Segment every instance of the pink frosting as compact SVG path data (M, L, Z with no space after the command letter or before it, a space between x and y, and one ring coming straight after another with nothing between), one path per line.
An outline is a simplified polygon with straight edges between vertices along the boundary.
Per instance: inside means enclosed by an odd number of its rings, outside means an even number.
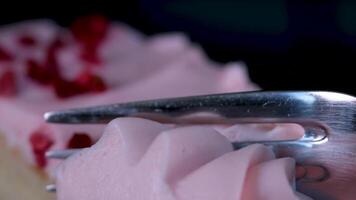
M103 199L110 200L119 198L123 200L148 199L157 200L161 199L198 200L231 200L244 199L248 200L269 199L310 199L305 196L296 192L294 188L294 160L290 158L275 159L273 151L264 145L251 145L237 151L233 151L230 141L211 126L196 126L176 127L138 118L120 118L112 121L106 128L102 137L95 145L76 154L62 163L57 172L57 196L59 200L86 200Z

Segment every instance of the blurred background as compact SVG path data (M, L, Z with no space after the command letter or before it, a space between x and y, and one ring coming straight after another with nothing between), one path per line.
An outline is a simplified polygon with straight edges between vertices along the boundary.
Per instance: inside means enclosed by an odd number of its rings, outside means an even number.
M21 2L17 1L9 2L2 6L3 12L0 13L0 23L3 25L29 19L49 18L64 26L68 26L75 19L80 16L92 14L102 14L110 19L124 22L148 35L164 32L179 31L185 32L192 40L202 46L211 59L221 62L240 60L247 64L252 80L266 90L332 90L356 95L354 68L356 64L356 1L342 0L277 0L261 1L251 0L247 1L237 0L137 0L123 1L89 0L73 0L71 1Z

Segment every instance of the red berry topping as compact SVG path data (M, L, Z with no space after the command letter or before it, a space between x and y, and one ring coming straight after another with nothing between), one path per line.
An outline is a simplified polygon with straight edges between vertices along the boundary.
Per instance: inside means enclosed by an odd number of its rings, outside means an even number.
M37 82L46 85L53 83L53 81L59 78L60 78L59 69L59 67L56 56L58 49L62 47L64 45L60 38L56 38L50 45L47 51L46 61L42 64L41 64L33 60L28 60L27 65L27 72L28 76Z
M91 92L100 92L104 91L108 88L107 87L103 80L98 76L92 74L88 72L83 72L76 80L72 81L67 81L63 79L58 79L54 82L54 86L56 94L59 98L65 98L80 94Z
M107 87L104 81L98 76L91 73L87 71L85 71L79 75L76 80L76 84L77 83L85 90L89 92L101 92L106 90L107 88Z
M27 47L31 47L36 45L36 41L32 36L26 35L24 35L20 37L18 41L19 43L20 44Z
M90 137L87 133L77 132L76 132L69 141L67 146L69 149L76 148L83 148L90 147L93 143L92 139Z
M81 58L85 61L92 64L100 64L100 60L98 55L97 50L103 40L106 36L108 31L109 23L108 19L102 16L98 15L94 15L92 16L88 16L77 19L71 26L71 30L73 34L75 39L82 45L82 53Z
M30 137L30 143L32 147L32 151L34 154L36 162L38 166L39 167L43 168L46 166L47 162L45 155L46 151L54 144L53 140L44 134L43 132L37 131L38 132L34 132Z
M4 49L0 47L0 61L11 61L13 60L13 56Z
M28 60L27 65L27 75L33 80L43 85L47 85L52 86L57 97L62 98L66 98L77 95L89 92L100 92L106 90L106 86L103 80L99 77L95 75L88 72L82 73L77 79L73 80L67 80L61 76L60 72L60 68L57 59L57 54L58 50L64 46L63 40L58 36L49 46L47 52L47 56L44 63L40 63L33 60ZM98 62L95 51L87 51L92 57L87 59L91 59L91 62Z
M27 63L27 75L33 80L39 83L44 85L48 85L52 83L54 79L56 79L58 76L59 75L56 68L52 67L48 67L44 66L33 60L28 60Z
M84 51L83 49L80 55L80 58L88 63L92 64L97 65L101 64L101 61L97 52L97 49L96 48L92 48L86 47L86 48Z
M82 17L74 21L74 22L71 27L71 30L76 40L85 45L88 45L92 47L98 45L101 41L106 35L108 30L109 24L109 23L108 19L100 15L91 15L93 16L88 16Z
M62 98L66 98L80 94L84 93L85 91L77 84L73 81L68 81L61 79L57 79L54 81L54 85L53 85L55 93L56 93L57 97Z
M16 77L14 72L10 70L6 70L0 77L0 96L13 96L17 94L17 90Z

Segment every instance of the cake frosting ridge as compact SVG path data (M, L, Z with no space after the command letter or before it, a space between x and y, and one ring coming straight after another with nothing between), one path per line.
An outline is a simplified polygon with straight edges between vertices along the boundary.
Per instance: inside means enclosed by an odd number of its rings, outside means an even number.
M311 199L295 191L294 180L294 169L295 163L292 158L284 158L276 159L272 150L265 146L258 144L248 146L237 151L233 151L231 142L214 128L210 126L193 126L177 127L139 118L123 118L114 120L107 126L101 139L93 146L74 155L62 163L58 169L56 182L58 199L63 200L74 199L78 200L103 199L110 200L119 198L125 200L152 199L157 200L161 199L194 200L224 200L295 199Z

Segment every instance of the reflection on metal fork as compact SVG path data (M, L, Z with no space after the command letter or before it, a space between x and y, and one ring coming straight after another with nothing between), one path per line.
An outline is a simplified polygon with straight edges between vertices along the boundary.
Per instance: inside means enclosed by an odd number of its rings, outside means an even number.
M56 186L52 184L51 185L47 185L46 187L46 191L51 192L56 192Z
M54 159L65 159L75 153L79 152L82 149L67 149L65 150L57 150L47 151L45 155L47 157L45 158Z

